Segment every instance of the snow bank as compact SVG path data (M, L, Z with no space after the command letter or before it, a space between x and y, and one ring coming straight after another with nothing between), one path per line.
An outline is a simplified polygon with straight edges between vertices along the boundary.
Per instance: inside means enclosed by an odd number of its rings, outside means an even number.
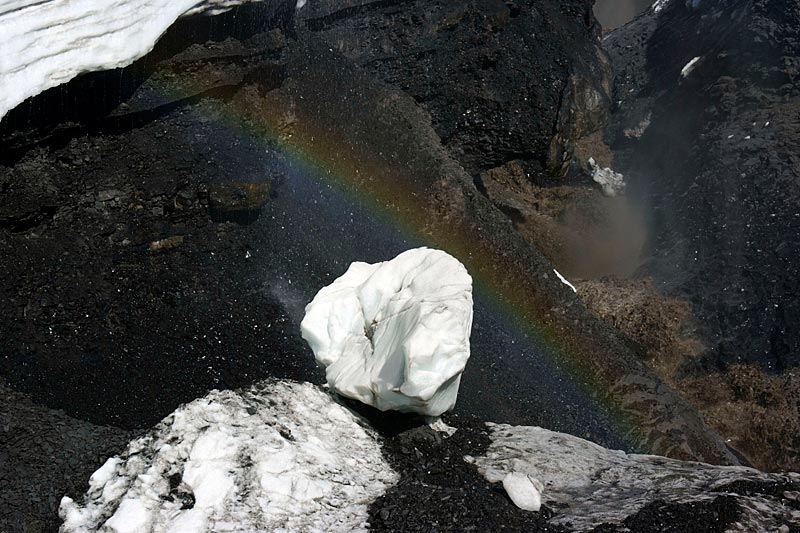
M308 306L301 326L303 338L307 340L320 364L326 368L327 381L338 393L383 410L396 410L437 416L454 407L462 373L469 357L469 339L473 317L472 281L464 266L444 251L420 248L404 252L391 261L374 264L354 262L345 274L319 292Z
M569 524L577 531L587 531L603 523L619 523L649 503L659 499L672 503L694 502L713 499L722 494L729 494L725 486L738 481L779 484L787 481L800 482L799 474L768 474L744 467L721 467L654 456L629 454L610 450L580 438L535 427L489 424L492 442L484 457L465 459L476 464L483 475L491 482L506 482L507 476L513 473L517 482L524 476L541 481L544 487L541 496L544 503L559 510L554 523ZM753 532L779 531L782 524L800 521L800 510L788 508L778 494L774 497L752 491L745 496L735 495L743 511L737 522L738 530Z
M0 34L2 41L0 52L0 118L27 98L68 81L84 72L113 69L126 66L149 52L163 33L181 16L204 12L214 15L251 0L0 0Z
M625 192L626 185L624 181L624 176L620 173L618 173L609 168L601 168L592 157L588 161L592 171L592 176L593 180L600 185L604 195L610 197L614 197Z
M334 402L328 394L309 384L276 382L262 384L241 392L215 391L176 410L146 435L132 442L122 456L110 458L91 478L83 504L63 497L60 508L63 533L93 531L125 532L278 531L367 531L367 506L399 478L383 458L375 433L361 425L351 412Z

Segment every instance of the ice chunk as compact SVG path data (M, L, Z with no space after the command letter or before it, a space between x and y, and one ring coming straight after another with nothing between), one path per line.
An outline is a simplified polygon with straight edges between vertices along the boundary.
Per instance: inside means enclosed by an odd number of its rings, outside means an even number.
M383 458L376 434L319 388L309 384L276 382L261 384L240 392L218 390L179 408L147 434L130 443L125 453L106 462L91 478L89 489L82 502L63 497L60 508L63 533L94 531L136 533L230 531L367 531L367 506L399 478Z
M589 158L588 162L592 170L592 180L600 185L604 195L610 197L614 197L625 192L626 185L624 181L624 176L620 173L615 172L610 168L601 168L593 158Z
M523 473L511 472L504 477L502 483L509 497L515 505L521 509L529 511L538 512L541 506L541 493L543 489L541 482Z
M454 407L462 374L470 354L469 339L473 316L472 279L460 262L443 251L420 248L406 251L390 261L374 264L354 262L345 274L320 291L308 306L301 327L303 337L310 345L318 362L325 367L328 384L340 394L383 410L396 410L437 416Z
M127 66L150 51L164 32L181 16L203 12L215 14L252 0L126 0L112 2L89 0L9 0L0 3L0 35L3 39L0 51L0 119L10 110L29 97L66 82L84 72L112 69Z

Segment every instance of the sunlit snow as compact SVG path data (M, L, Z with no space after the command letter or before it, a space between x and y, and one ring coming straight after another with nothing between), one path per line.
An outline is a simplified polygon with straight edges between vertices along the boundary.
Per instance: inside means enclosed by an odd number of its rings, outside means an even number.
M121 1L70 0L0 0L0 34L2 41L0 52L0 118L27 98L64 83L84 72L113 69L126 66L149 52L164 32L181 16L199 13L217 14L233 7L253 0L128 0Z
M570 288L573 292L577 293L577 290L574 285L565 278L558 270L554 269L553 270L553 271L562 283Z
M355 416L314 385L288 382L263 383L243 392L215 391L176 410L146 435L133 441L121 456L111 458L92 476L83 502L63 497L60 508L63 533L103 530L112 532L291 531L366 531L367 506L399 478L383 458L377 436Z

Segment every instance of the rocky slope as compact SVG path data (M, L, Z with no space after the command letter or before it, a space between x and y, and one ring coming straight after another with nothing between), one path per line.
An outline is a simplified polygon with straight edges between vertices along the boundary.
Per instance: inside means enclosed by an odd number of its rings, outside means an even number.
M206 387L242 385L270 371L282 377L314 373L289 320L326 278L354 260L386 259L414 239L437 243L461 259L519 319L537 328L526 342L484 300L479 306L474 343L487 359L499 347L521 343L530 352L495 371L476 370L471 395L461 405L510 421L524 421L537 411L563 428L583 428L615 445L654 446L662 451L722 461L734 460L685 405L659 383L612 330L593 318L553 275L551 265L515 233L505 217L480 194L457 159L464 152L463 165L479 158L478 139L489 136L489 104L451 152L435 129L445 127L409 96L333 49L334 37L310 31L312 11L298 19L297 40L280 31L280 22L254 7L237 10L218 21L210 43L190 44L207 38L207 23L180 25L149 58L113 75L98 74L56 93L45 93L8 117L3 185L7 195L30 201L8 202L5 276L18 282L3 286L14 305L3 308L8 346L2 367L15 383L45 400L96 420L139 426ZM563 100L560 109L551 111L550 141L515 147L533 155L525 163L544 170L554 145L567 173L577 161L568 155L580 128L559 129L559 117L580 116L582 98L567 96L579 84L583 56L598 58L589 4L559 4L542 12L523 2L519 12L504 4L468 4L455 11L456 26L440 26L453 16L451 3L429 22L438 28L436 47L462 46L475 21L488 21L487 5L500 10L502 28L516 36L519 20L546 24L554 45L542 48L540 60L558 82L530 87L538 102ZM89 107L78 123L54 124L48 103L96 84L98 98L107 93L109 75L130 84L114 98L133 93L107 117L101 107ZM361 8L344 8L327 15L328 28L400 8L366 1ZM569 373L587 376L600 403L587 398ZM515 407L504 400L531 386L537 393ZM379 225L365 207L390 214L389 225ZM264 179L272 186L272 201L260 207ZM456 53L443 55L444 68L458 70ZM493 116L502 123L520 109L510 106ZM218 202L244 195L241 204L222 210ZM474 30L481 39L496 38L491 26ZM615 430L608 416L633 416ZM571 49L575 33L575 27L585 36L584 45ZM492 95L477 71L471 84ZM575 415L563 419L564 405L576 405ZM499 142L495 161L504 158L506 142ZM329 184L360 199L342 199ZM562 66L573 51L578 59L575 66ZM319 169L316 174L302 167L309 161ZM67 378L50 384L53 373ZM15 250L26 254L13 262ZM505 65L506 77L517 72Z

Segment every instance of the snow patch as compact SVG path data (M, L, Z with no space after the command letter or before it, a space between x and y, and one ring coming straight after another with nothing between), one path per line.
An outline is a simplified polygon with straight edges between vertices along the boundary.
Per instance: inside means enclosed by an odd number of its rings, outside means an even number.
M306 314L301 324L302 335L312 348L318 363L325 367L328 384L339 393L382 410L394 410L438 416L455 406L461 376L470 354L469 339L473 318L472 279L460 262L443 251L420 248L406 251L389 261L375 264L354 262L342 276L320 291L306 308Z
M695 66L702 56L697 56L691 60L682 68L681 73L681 77L684 78L688 77L695 68Z
M571 288L574 293L577 293L577 290L573 284L571 283L564 277L555 269L553 269L553 271L557 276L561 282Z
M610 450L580 438L535 427L488 424L492 441L484 457L464 459L476 465L489 482L504 482L509 474L524 475L541 481L543 503L559 510L553 522L568 525L578 531L587 531L603 523L619 523L652 501L662 499L669 503L695 502L713 499L726 492L725 486L735 481L766 482L800 482L800 474L767 474L750 468L714 466L702 463L675 460L656 456L631 454ZM736 497L744 512L735 525L741 531L760 532L779 531L782 524L800 521L800 510L790 508L776 497L754 493Z
M668 6L671 1L672 0L658 0L652 4L651 8L653 12L658 13Z
M428 424L433 430L443 434L447 437L451 437L453 435L457 432L457 428L447 425L442 419L437 417Z
M64 83L82 73L124 67L147 54L167 29L180 17L197 13L218 14L252 0L124 0L115 2L90 0L8 0L0 3L0 34L2 38L2 50L0 54L0 118L27 98Z
M610 168L601 168L593 158L589 158L588 162L592 171L592 179L601 186L602 191L605 196L614 197L625 192L626 185L624 181L624 176L620 173L615 172Z
M291 531L367 531L367 506L398 480L398 476L384 460L376 434L316 386L282 381L262 383L244 391L212 391L209 395L178 408L146 435L131 442L123 455L109 459L90 479L88 491L80 504L65 496L61 502L62 533L103 530L112 532Z

